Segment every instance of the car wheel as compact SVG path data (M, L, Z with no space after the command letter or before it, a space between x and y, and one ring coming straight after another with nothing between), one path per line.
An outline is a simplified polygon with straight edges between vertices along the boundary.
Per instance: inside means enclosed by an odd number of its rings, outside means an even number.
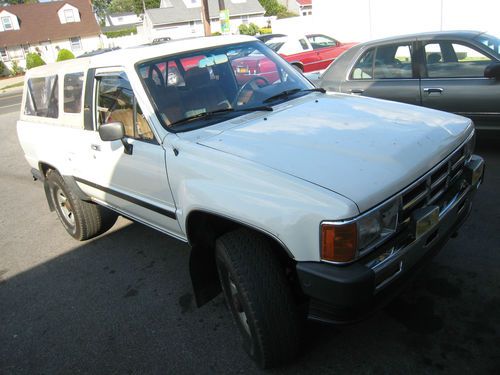
M78 240L86 240L103 233L113 226L117 218L117 214L105 208L91 202L87 202L79 199L73 191L69 188L60 174L56 171L50 170L47 174L46 178L49 185L50 195L53 204L60 220L67 232L73 237Z
M288 362L296 355L299 347L301 324L301 318L283 268L274 254L271 244L265 236L246 229L240 229L220 236L216 242L216 262L223 292L228 306L240 332L244 348L253 360L262 368L267 368Z

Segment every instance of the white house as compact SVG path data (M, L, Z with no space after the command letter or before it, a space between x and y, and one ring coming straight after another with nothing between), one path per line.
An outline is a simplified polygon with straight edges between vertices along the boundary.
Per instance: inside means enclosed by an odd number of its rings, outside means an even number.
M150 40L162 37L168 37L175 39L198 36L204 36L204 31L201 19L201 0L162 0L160 8L152 9L147 9L144 15L144 31L148 36ZM238 29L239 25L253 23L261 27L267 26L267 19L264 17L265 11L257 0L225 0L225 4L226 8L229 12L230 19L231 33L238 33ZM209 1L209 13L212 32L220 32L219 14L218 1Z
M40 3L12 5L0 8L0 56L3 62L10 68L15 60L20 66L25 67L25 57L27 53L32 52L39 53L46 63L55 61L59 50L64 48L70 50L76 55L97 49L102 45L100 36L101 32L93 13L91 4L89 0L69 0Z
M122 12L120 13L116 13L106 14L104 21L105 21L105 26L101 29L104 31L110 31L121 30L130 28L142 25L143 20L141 16L133 12Z
M312 15L312 0L278 0L281 4L285 6L288 10L299 15L300 16L308 16Z

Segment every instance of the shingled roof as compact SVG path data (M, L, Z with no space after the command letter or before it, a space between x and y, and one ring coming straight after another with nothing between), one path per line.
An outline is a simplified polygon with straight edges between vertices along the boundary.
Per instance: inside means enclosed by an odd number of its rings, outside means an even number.
M69 0L67 1L58 1L42 3L13 5L0 8L0 12L4 10L12 14L16 15L19 21L20 29L0 32L0 46L5 47L24 44L36 44L40 42L61 40L79 36L80 37L99 35L101 33L100 28L92 11L90 0ZM57 11L67 3L79 9L81 21L69 23L61 24Z
M183 0L169 0L166 2L169 6L164 8L148 9L147 8L146 13L150 19L153 25L162 25L183 23L191 21L201 20L201 12L200 7L187 8ZM229 0L225 2L226 7L229 11L230 16L258 14L264 14L265 10L264 9L257 0L248 0L245 2L240 2L234 3ZM219 13L218 2L213 0L208 1L210 18L219 18Z

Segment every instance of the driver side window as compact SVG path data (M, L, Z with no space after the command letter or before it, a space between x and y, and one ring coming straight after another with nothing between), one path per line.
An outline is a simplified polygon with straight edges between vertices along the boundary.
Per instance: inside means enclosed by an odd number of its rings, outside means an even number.
M114 74L98 76L98 92L97 99L98 123L99 125L112 122L121 122L124 127L126 137L142 140L150 141L154 140L154 136L144 116L140 107L136 102L130 83L123 72L118 74Z

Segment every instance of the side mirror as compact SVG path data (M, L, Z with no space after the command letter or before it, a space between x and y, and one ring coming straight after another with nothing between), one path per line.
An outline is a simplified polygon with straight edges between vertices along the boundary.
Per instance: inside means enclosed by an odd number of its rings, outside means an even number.
M113 141L122 139L124 137L125 133L123 124L120 122L110 122L112 123L107 123L99 126L99 133L101 140L106 141Z
M123 123L119 122L112 122L110 123L103 124L99 126L99 135L102 141L112 141L121 140L124 147L124 152L127 154L132 155L133 145L128 143L124 138L125 136L125 132L124 128Z
M484 77L489 78L491 78L500 79L500 62L493 62L486 67L484 73Z

